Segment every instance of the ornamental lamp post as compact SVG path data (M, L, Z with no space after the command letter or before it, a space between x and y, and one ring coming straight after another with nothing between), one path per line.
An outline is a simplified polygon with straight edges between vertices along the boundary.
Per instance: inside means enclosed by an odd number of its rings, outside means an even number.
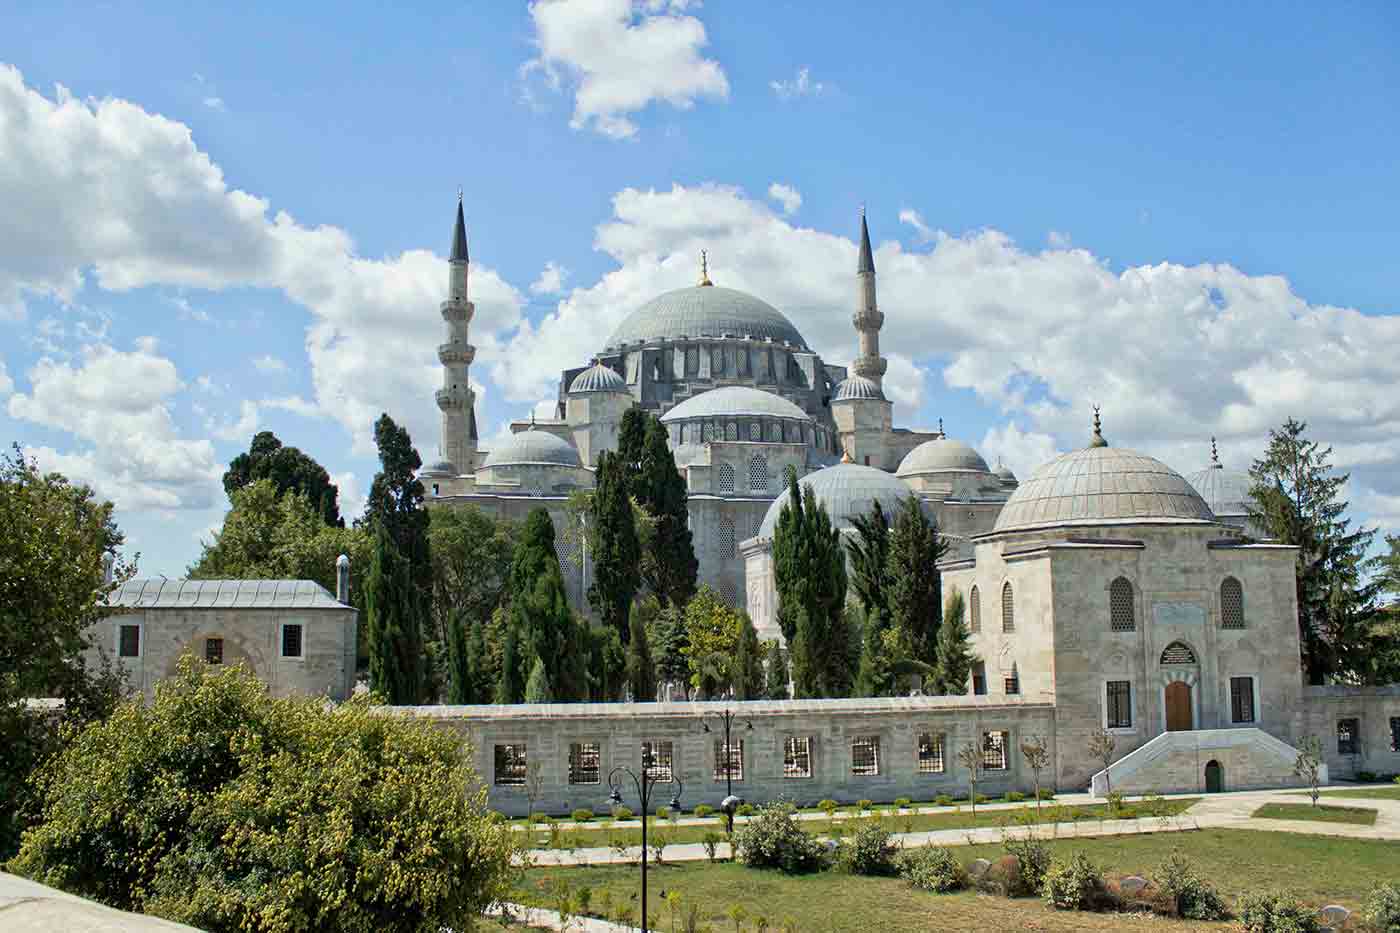
M647 821L651 792L659 781L644 764L641 778L627 766L615 767L609 775L610 794L609 799L614 806L620 806L623 800L620 786L621 774L632 778L640 799L642 827L641 834L641 933L648 933L647 845ZM677 781L677 789L670 801L670 806L675 812L680 809L683 790L683 782Z
M723 731L723 745L724 769L726 784L726 796L720 808L726 813L728 833L732 836L735 810L745 801L734 796L732 790L733 766L731 744L731 729L735 716L733 710L726 709L720 715ZM712 734L709 724L702 720L702 729L705 734ZM745 720L746 731L752 731L753 727L751 721Z

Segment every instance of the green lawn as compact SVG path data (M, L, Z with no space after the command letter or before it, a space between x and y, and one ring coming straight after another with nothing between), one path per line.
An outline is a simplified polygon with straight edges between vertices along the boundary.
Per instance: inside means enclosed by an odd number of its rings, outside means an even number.
M789 917L801 933L863 933L872 929L919 933L949 930L1109 931L1127 929L1124 916L1053 912L1036 899L1011 900L968 892L942 896L914 890L898 879L854 877L830 872L796 878L731 864L683 863L653 867L650 879L654 913L670 927L659 891L678 891L684 903L699 903L703 920L719 930L734 929L725 911L733 903L743 907L748 917L743 929L750 931L761 913L777 931ZM1083 850L1111 877L1142 872L1149 877L1162 858L1178 846L1187 853L1203 876L1213 880L1231 904L1246 892L1282 888L1312 905L1339 903L1356 909L1372 886L1400 875L1400 847L1390 842L1243 830L1210 829L1199 831L1049 841L1056 855ZM552 906L552 888L563 880L574 890L589 887L595 912L605 900L615 906L635 904L639 874L635 866L529 869L516 897L539 906ZM999 845L957 847L954 851L963 862L1004 854ZM1227 925L1160 921L1164 931L1225 930Z
M1308 803L1267 803L1257 809L1250 815L1254 818L1330 822L1369 826L1375 823L1377 810L1353 807L1320 805L1315 807Z
M981 810L974 816L969 808L933 814L878 814L861 819L882 819L890 832L917 832L984 827L1016 826L1035 822L1036 807L1032 804L1017 809ZM1042 805L1041 821L1046 823L1174 816L1184 811L1201 798L1181 798L1124 804L1115 815L1103 804L1074 806ZM640 845L640 828L614 829L602 824L581 824L565 821L560 823L558 846L550 846L550 832L536 828L530 831L531 845L536 848L605 847L621 841L630 846ZM723 818L716 818L704 824L671 826L663 821L653 821L649 826L649 837L661 831L669 844L696 843L712 832L723 835ZM853 817L829 823L826 819L805 820L800 824L808 831L824 836L834 832L846 834L854 830L861 822Z
M1400 800L1400 785L1396 785L1367 789L1321 790L1321 797L1332 797L1362 799L1381 799ZM1306 796L1309 792L1305 791L1300 793Z

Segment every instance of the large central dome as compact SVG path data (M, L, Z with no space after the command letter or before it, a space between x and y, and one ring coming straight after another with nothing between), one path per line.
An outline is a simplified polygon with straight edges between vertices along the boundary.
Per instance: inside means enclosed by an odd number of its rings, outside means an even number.
M790 321L777 309L758 298L740 291L709 285L700 285L667 292L642 305L628 316L608 339L604 349L617 349L637 343L688 338L731 336L767 339L805 349L805 340Z

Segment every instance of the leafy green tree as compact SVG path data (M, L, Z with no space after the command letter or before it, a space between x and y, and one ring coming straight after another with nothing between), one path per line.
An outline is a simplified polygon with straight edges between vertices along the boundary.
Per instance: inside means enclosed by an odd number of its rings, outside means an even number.
M711 587L703 585L685 608L687 643L683 651L688 663L690 684L704 697L714 696L734 682L734 667L744 614L725 603Z
M479 778L471 770L471 753L460 737L413 718L375 715L368 697L330 708L319 698L273 698L252 674L237 666L213 670L186 657L175 677L159 685L154 703L123 703L108 720L90 725L41 771L42 822L28 834L12 868L28 877L113 906L159 916L217 933L380 930L406 933L447 928L469 929L488 904L505 896L517 877L510 829L488 811Z
M496 687L495 700L496 704L517 704L524 701L525 684L521 669L522 662L518 631L515 626L510 625L505 629L499 679Z
M790 662L797 697L835 697L848 695L855 672L851 669L850 636L844 612L847 581L845 547L824 506L818 503L810 488L803 493L794 471L789 470L788 500L781 507L772 545L776 588L779 596L778 622L791 648Z
M867 618L873 618L877 612L887 621L889 608L888 592L890 587L890 527L888 519L880 503L875 500L869 513L852 517L851 521L856 534L846 542L849 553L850 584L861 604Z
M509 612L510 626L522 641L520 664L523 670L531 670L535 658L543 659L554 697L561 701L581 699L586 695L587 685L579 680L575 665L582 658L570 654L571 645L576 647L575 617L569 606L554 542L554 527L548 512L542 507L531 510L513 552L510 576L511 599Z
M519 532L510 521L489 516L477 507L470 506L430 508L428 540L432 566L432 622L429 640L446 641L450 624L458 613L464 613L468 624L489 619L493 611L508 598L514 542Z
M890 622L912 646L912 658L926 665L937 666L937 646L942 610L941 576L936 564L947 554L948 545L939 535L937 526L916 496L911 495L904 500L897 512L890 534L889 569L889 592Z
M662 609L649 625L648 634L659 681L666 683L688 682L690 672L688 659L685 650L689 644L686 623L685 605L672 604Z
M338 505L338 487L333 484L327 471L316 460L295 447L286 447L271 431L262 431L253 436L248 452L235 456L223 476L223 488L232 502L236 491L260 480L270 480L279 497L290 490L304 495L322 522L327 526L344 527Z
M418 609L418 595L411 580L408 562L399 552L384 525L375 525L373 558L366 588L368 626L370 687L394 705L412 705L420 702L423 694L424 663Z
M542 658L536 658L530 675L526 684L524 702L529 703L549 703L553 701L546 665Z
M630 637L627 649L627 675L634 701L641 702L653 701L656 694L656 674L648 641L646 626L640 604L633 604L629 623Z
M772 641L767 644L768 662L765 671L765 685L764 696L768 699L789 699L789 686L787 654L777 641Z
M965 601L961 591L955 589L949 596L939 632L938 651L938 675L935 690L942 695L958 695L967 693L970 674L976 659L969 646L970 634L965 618L966 612Z
M642 582L665 605L683 606L695 592L698 566L689 524L687 483L676 466L666 427L652 415L648 414L645 442L638 473L632 480L632 494L652 520L642 554L641 570Z
M1269 447L1250 469L1252 484L1246 511L1253 523L1272 539L1298 547L1296 582L1299 632L1304 672L1312 684L1323 684L1330 676L1352 681L1369 679L1376 647L1373 643L1378 615L1376 600L1383 581L1367 577L1367 553L1376 531L1353 527L1346 514L1349 503L1340 498L1350 474L1336 473L1331 466L1331 450L1306 437L1306 424L1290 418L1279 429L1271 430Z
M375 437L380 467L373 480L367 499L362 524L372 529L376 520L383 525L399 552L409 563L412 581L421 594L420 613L430 605L433 567L430 557L428 533L430 519L424 504L425 491L416 474L423 464L406 429L400 426L386 413L375 422Z
M598 461L592 511L596 544L593 553L594 579L588 590L589 601L603 624L617 629L625 643L630 635L626 629L630 607L640 585L640 550L623 456L603 452Z
M740 613L738 636L732 673L731 685L736 699L741 700L761 699L765 688L764 651L752 621L746 613Z
M625 650L616 630L598 625L588 628L589 642L589 697L596 702L611 702L620 698L627 673L627 660Z
M471 648L471 640L464 612L458 612L450 623L448 640L449 655L448 702L452 704L467 704L475 702L476 674L473 668L474 657Z

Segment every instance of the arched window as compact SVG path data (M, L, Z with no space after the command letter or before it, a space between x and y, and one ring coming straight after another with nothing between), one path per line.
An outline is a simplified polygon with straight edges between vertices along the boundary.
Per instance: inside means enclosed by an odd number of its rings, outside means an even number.
M1222 583L1220 589L1221 615L1221 627L1225 629L1245 629L1243 606L1242 586L1235 577L1227 577Z
M757 492L766 492L768 488L768 468L766 458L756 453L749 461L748 468L750 490Z
M713 431L714 426L709 423L704 423L702 429L703 441L707 443L714 440Z
M764 517L763 513L756 512L750 516L748 537L751 538L759 535Z
M733 558L735 554L736 536L736 529L734 519L727 517L721 517L718 530L720 555L726 560Z
M1160 665L1191 665L1197 663L1196 656L1190 647L1181 641L1174 641L1165 648L1160 659Z
M1119 577L1112 582L1110 589L1110 606L1111 630L1117 632L1130 632L1135 630L1135 615L1133 585L1124 577Z
M736 476L734 468L728 464L721 464L719 468L719 491L723 493L731 493L735 492Z
M722 351L718 348L714 348L711 352L711 366L712 372L717 374L723 372L724 364Z
M725 425L725 439L728 441L736 441L738 436L737 425L733 421Z
M1013 589L1009 581L1004 584L1002 591L1002 620L1004 633L1012 633L1015 629Z
M769 429L769 440L775 442L782 442L783 438L783 431L781 423L775 422L770 424Z
M762 427L760 422L755 421L749 424L749 440L755 442L761 441L762 437Z
M974 634L980 633L981 627L980 594L978 587L975 585L970 589L969 603L970 625L970 632Z

